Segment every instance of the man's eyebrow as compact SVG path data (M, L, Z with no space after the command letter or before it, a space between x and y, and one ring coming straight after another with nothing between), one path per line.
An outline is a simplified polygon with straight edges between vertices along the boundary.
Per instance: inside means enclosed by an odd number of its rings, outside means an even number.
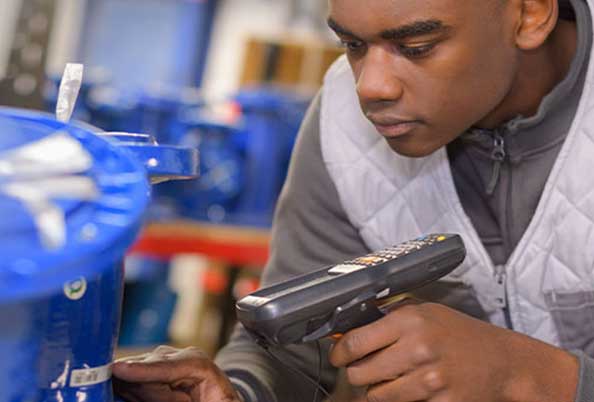
M347 29L343 27L330 17L327 20L327 22L328 26L336 33L340 35L353 37L357 39L357 35Z
M379 35L384 39L391 40L398 39L402 39L434 33L446 32L450 30L450 27L445 25L442 21L436 20L427 20L423 21L418 21L395 28L383 31Z
M446 25L441 21L437 20L425 20L423 21L418 21L395 28L383 31L380 33L380 37L388 40L401 39L434 33L445 32L449 31L450 27ZM349 30L343 27L332 18L328 18L327 23L329 27L339 35L348 36L357 38L359 37Z

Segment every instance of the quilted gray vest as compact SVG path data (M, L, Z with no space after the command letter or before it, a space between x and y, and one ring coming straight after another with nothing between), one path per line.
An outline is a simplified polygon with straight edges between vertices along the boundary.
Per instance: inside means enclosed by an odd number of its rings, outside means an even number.
M465 283L472 288L477 299L493 324L505 326L503 307L508 306L513 329L555 345L585 350L594 347L594 112L594 73L590 65L582 99L568 137L552 171L533 219L506 266L495 267L463 209L454 185L445 148L425 158L407 158L394 153L361 112L355 90L354 78L346 60L343 56L335 63L326 76L321 109L321 141L323 158L347 215L370 249L377 249L432 232L460 233L465 241L468 253L465 262L445 280Z

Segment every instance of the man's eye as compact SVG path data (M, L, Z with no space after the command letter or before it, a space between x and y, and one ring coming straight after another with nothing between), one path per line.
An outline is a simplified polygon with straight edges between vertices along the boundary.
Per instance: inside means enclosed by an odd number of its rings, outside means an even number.
M343 47L347 49L347 51L351 52L355 52L360 50L363 49L364 45L365 44L361 41L351 40L341 40L340 42Z
M407 57L422 57L426 55L435 48L435 43L426 44L413 46L398 45L398 48L401 54Z

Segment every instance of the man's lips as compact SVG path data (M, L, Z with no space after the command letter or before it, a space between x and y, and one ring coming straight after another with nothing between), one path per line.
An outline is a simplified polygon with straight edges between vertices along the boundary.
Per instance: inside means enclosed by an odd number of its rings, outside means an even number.
M416 120L376 120L370 119L379 133L388 138L393 138L402 136L408 134L420 124L420 121Z

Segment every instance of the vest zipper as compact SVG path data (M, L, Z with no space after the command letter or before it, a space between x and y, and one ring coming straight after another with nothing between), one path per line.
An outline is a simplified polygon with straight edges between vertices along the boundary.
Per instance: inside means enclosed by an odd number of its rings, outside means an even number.
M491 178L486 191L489 196L493 195L500 178L501 166L504 161L506 157L505 145L505 141L502 135L497 131L493 137L493 149L491 154L491 158L494 162L493 167Z
M509 329L513 329L513 325L509 308L507 289L507 281L505 267L504 265L496 265L495 268L495 277L497 292L496 300L497 306L502 309L505 319L506 327Z

